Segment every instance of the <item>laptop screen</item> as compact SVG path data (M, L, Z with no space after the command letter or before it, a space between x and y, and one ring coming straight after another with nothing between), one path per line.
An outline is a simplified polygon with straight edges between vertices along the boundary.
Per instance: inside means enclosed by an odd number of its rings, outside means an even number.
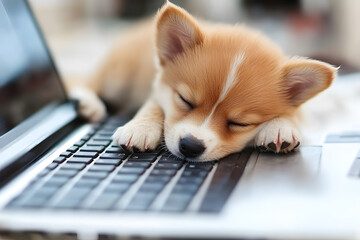
M30 116L50 104L60 104L66 100L66 96L61 83L43 40L34 22L34 20L25 0L0 0L0 137Z

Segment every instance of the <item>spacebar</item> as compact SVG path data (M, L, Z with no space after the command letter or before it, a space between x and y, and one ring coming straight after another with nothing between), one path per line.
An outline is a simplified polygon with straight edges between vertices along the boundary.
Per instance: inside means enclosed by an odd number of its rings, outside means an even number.
M242 175L245 168L247 162L252 152L252 149L246 149L239 154L230 155L219 161L218 166L203 200L199 210L200 212L204 212L215 213L220 212L222 208L225 204L228 198Z

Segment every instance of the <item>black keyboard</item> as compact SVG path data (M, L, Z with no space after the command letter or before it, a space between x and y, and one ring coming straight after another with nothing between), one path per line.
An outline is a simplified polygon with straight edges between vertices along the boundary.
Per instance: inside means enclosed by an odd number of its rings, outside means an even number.
M229 156L220 161L198 164L187 162L175 157L166 151L158 150L150 152L130 152L118 146L112 144L111 136L118 126L124 123L116 118L111 118L103 123L94 125L90 131L72 146L55 159L28 184L21 193L9 202L7 209L37 209L103 211L107 210L130 211L186 212L195 210L190 207L192 201L207 178L209 178L207 189L195 211L206 212L219 212L241 176L252 150L246 150L241 153Z

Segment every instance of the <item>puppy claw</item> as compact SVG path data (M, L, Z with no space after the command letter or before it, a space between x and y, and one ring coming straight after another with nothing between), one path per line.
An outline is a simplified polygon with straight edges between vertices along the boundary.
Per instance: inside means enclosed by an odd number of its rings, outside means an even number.
M277 147L275 143L273 142L269 143L267 146L271 151L276 152L277 152Z
M261 145L259 146L258 147L259 150L264 152L268 150L267 149L265 146Z
M290 145L290 143L286 141L284 141L281 145L281 150L283 150L289 147Z

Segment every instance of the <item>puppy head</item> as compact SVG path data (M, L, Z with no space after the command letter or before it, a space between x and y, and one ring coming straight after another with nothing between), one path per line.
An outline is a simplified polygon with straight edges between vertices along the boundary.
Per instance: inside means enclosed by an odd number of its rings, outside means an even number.
M200 26L195 19L184 10L168 2L159 12L157 19L156 45L160 68L158 77L155 82L154 87L155 95L165 114L164 129L165 142L168 148L173 154L194 161L208 161L221 158L227 155L241 150L253 139L262 123L277 117L291 114L303 103L328 87L336 75L336 69L329 65L318 61L301 58L287 59L278 48L260 34L241 26L209 25Z

